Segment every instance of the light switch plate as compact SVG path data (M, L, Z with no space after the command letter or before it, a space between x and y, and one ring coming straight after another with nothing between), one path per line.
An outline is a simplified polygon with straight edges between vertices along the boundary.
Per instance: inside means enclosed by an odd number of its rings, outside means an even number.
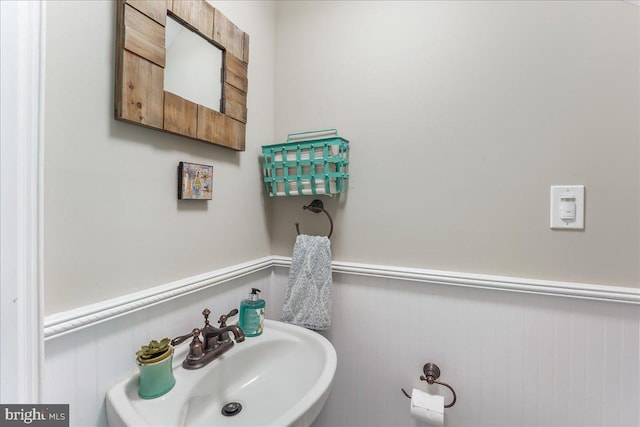
M551 186L550 195L550 228L555 229L584 229L585 205L585 189L584 185L569 185L567 186ZM561 196L566 196L568 195L575 196L576 209L575 210L575 220L562 220L560 214L560 210Z

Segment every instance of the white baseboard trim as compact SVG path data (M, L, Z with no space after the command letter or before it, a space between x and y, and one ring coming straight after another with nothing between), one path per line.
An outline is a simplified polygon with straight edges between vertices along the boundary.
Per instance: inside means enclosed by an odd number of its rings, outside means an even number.
M529 279L433 270L333 261L332 268L334 273L420 282L451 286L469 287L492 290L497 290L621 303L640 304L640 289L612 286ZM72 310L47 316L44 323L44 335L47 340L117 317L170 300L270 268L290 268L292 258L280 256L269 256L174 282Z

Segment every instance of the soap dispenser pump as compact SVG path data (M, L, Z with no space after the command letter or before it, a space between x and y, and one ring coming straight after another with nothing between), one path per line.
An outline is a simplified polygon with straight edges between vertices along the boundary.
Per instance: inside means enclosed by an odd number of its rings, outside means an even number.
M248 299L241 301L240 308L240 315L238 324L243 331L246 337L252 337L262 335L265 315L265 301L259 298L260 289L252 288L251 292Z

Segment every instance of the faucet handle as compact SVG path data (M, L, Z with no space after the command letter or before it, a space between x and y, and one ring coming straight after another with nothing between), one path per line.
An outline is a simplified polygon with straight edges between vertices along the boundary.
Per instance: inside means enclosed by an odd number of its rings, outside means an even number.
M189 346L189 352L187 358L192 359L200 359L204 354L203 345L199 337L202 330L195 328L192 333L193 339Z
M205 320L205 324L208 325L209 323L209 322L208 318L211 313L211 311L207 308L205 308L202 313L202 316L203 314Z
M194 332L191 332L191 333L181 336L175 338L171 340L170 344L173 346L179 345L194 335Z
M227 326L226 323L227 319L238 314L238 309L234 308L234 309L229 312L229 313L225 315L221 315L218 321L220 327L223 328Z

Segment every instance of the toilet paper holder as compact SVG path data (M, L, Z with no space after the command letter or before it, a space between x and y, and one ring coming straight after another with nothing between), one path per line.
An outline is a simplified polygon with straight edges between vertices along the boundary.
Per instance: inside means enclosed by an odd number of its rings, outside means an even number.
M456 402L457 398L456 394L453 388L448 384L443 382L437 381L441 373L439 368L436 364L432 363L426 363L423 367L423 373L425 374L420 376L420 380L425 381L430 384L438 384L447 387L451 391L453 396L453 400L448 404L444 405L444 408L449 408L453 406ZM411 395L409 395L402 387L401 390L407 398L411 399Z

